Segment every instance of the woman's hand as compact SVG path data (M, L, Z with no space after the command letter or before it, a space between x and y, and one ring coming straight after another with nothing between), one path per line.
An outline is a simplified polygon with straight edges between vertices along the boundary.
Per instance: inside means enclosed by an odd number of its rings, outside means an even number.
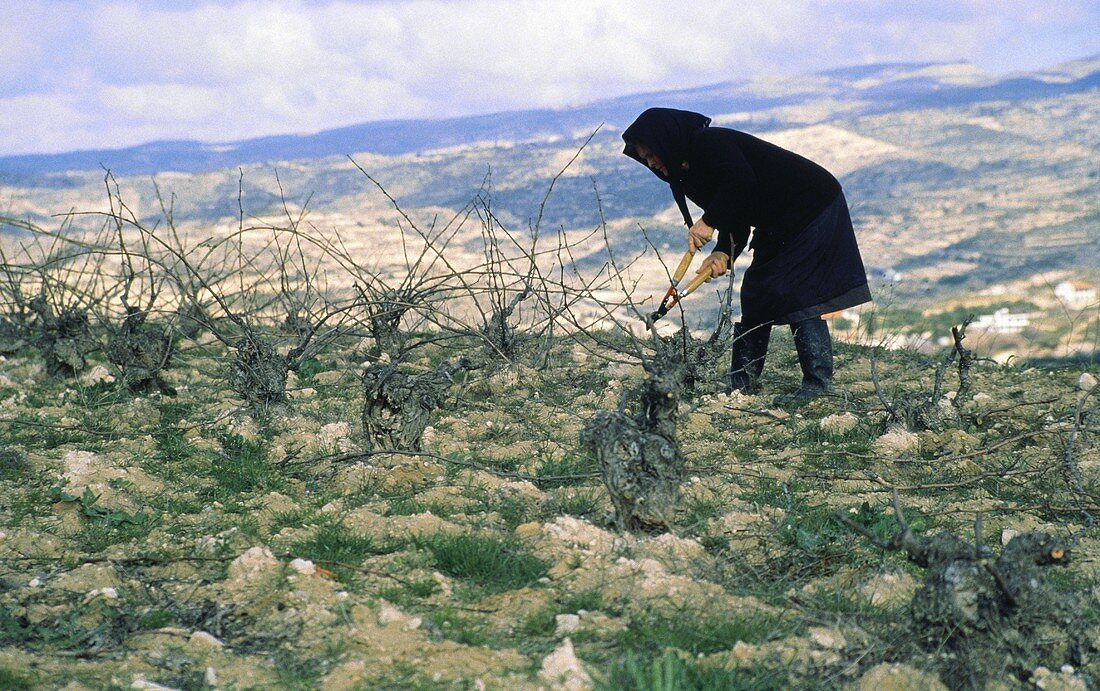
M723 275L727 272L729 264L729 255L724 252L718 251L714 251L705 259L696 273L701 274L708 272L711 278L716 278Z
M715 229L707 224L701 218L691 226L688 232L688 243L689 251L693 253L703 247L710 242L714 233Z

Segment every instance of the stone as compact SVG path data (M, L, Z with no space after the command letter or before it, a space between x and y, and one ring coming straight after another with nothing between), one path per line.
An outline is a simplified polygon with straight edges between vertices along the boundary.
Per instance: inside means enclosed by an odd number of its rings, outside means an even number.
M893 608L908 603L919 586L916 580L912 575L902 572L888 572L877 575L861 587L861 593L872 605Z
M390 603L384 600L379 600L378 621L380 625L387 626L393 624L399 624L403 630L412 631L420 628L423 620L419 617L411 616L403 612L397 607Z
M115 377L110 372L104 365L96 365L88 372L81 375L80 379L81 383L87 386L91 386L100 383L111 383L115 381Z
M919 445L919 436L900 427L892 429L873 442L873 449L878 454L890 458L896 458L902 455L915 452Z
M224 647L224 643L213 635L205 631L195 631L189 637L189 643L191 647L200 650L217 650Z
M1096 377L1090 373L1084 371L1079 377L1077 381L1077 385L1079 389L1086 392L1091 390L1097 386L1098 381Z
M84 599L85 602L89 602L96 599L111 600L117 600L119 596L116 588L108 586L109 587L98 588L88 592Z
M576 614L560 614L555 617L555 636L564 636L567 634L574 633L580 629L580 616Z
M565 638L561 644L543 660L539 674L539 679L546 683L551 691L587 691L594 686L592 678L584 669L575 654L570 638Z
M305 575L311 575L316 573L316 568L313 562L309 560L299 558L295 558L290 564L291 569L300 574Z
M948 691L948 687L943 684L937 676L929 672L925 672L904 664L883 663L873 667L863 674L859 682L858 691Z
M817 646L821 648L835 650L843 649L846 645L846 641L843 633L838 630L824 627L811 627L809 632L811 641Z
M144 675L140 674L135 677L129 688L136 689L143 689L149 691L177 691L172 687L167 686L145 679Z
M247 550L229 564L228 575L230 580L239 583L255 584L266 580L278 570L280 563L274 555L267 547L256 546Z
M829 415L820 420L819 425L823 431L836 435L843 435L855 428L859 422L859 418L855 415L849 412Z
M1065 664L1058 672L1054 671L1042 666L1037 667L1033 672L1029 681L1037 688L1046 691L1085 691L1089 688L1084 679L1075 675L1073 667Z

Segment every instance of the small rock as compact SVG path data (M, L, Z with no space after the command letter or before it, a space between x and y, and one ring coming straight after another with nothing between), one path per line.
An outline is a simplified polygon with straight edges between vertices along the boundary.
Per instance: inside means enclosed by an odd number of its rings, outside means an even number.
M562 614L555 617L555 636L563 636L578 631L580 626L580 617L576 614Z
M351 440L351 432L350 425L343 421L322 425L318 435L319 444L323 447L328 448L334 448L341 452L346 452L350 450L352 445Z
M94 385L100 383L111 383L115 381L115 377L110 372L107 367L101 365L97 365L80 377L81 383L88 386Z
M95 589L87 593L84 599L84 602L89 602L98 598L101 598L105 600L113 600L118 599L118 591L113 587L105 587Z
M593 688L593 682L590 676L583 668L576 656L570 638L565 638L561 644L543 660L539 674L539 678L546 683L552 691L586 691Z
M1002 530L1001 537L1000 539L1002 546L1007 546L1010 541L1015 537L1021 533L1016 530L1006 528Z
M937 676L929 672L925 672L904 664L883 663L873 667L863 674L859 682L858 691L948 691L947 687L943 684Z
M835 435L843 435L855 428L859 422L859 418L850 412L844 412L844 413L828 415L820 420L819 425L822 430Z
M229 580L241 583L253 583L266 580L278 570L279 562L270 550L265 547L257 546L249 549L230 563L228 570Z
M753 658L756 654L757 650L756 646L740 641L736 642L731 651L733 658L741 662L746 662Z
M298 558L296 558L290 562L290 567L296 572L303 575L311 575L317 572L314 563L309 560Z
M861 587L861 594L873 605L891 608L900 606L905 603L909 602L919 585L914 577L907 573L888 572L877 575Z
M406 615L395 606L383 600L381 600L378 614L378 620L379 624L384 625L399 622L404 620Z
M589 356L586 348L579 344L573 346L571 353L571 358L574 363L579 364L585 364L587 361Z
M216 671L214 667L211 666L206 668L204 677L207 685L213 688L218 688L218 679Z
M1084 372L1079 377L1077 383L1078 388L1083 391L1089 391L1093 389L1093 387L1097 386L1098 381L1096 377L1090 373Z
M894 428L875 440L872 447L876 453L887 457L894 458L916 451L919 445L919 439L918 435L902 428Z
M155 682L145 679L144 674L138 674L134 679L130 686L133 689L143 689L151 691L177 691L173 687L165 686Z
M843 633L837 630L823 627L810 627L810 638L813 643L821 648L837 650L843 649L846 645L846 641Z
M220 649L224 647L224 643L210 633L203 631L195 631L190 635L189 640L190 644L195 647L201 649Z
M1057 673L1043 666L1038 667L1033 671L1030 681L1036 687L1045 691L1087 691L1088 686L1083 679L1074 675L1073 666L1065 665ZM1068 673L1066 667L1070 668Z
M380 600L378 616L378 622L382 625L401 624L403 629L409 631L418 629L422 623L422 619L418 617L413 617L408 615L392 604L384 600Z
M516 527L514 532L517 538L524 539L533 538L539 535L542 529L542 524L538 522L527 522Z

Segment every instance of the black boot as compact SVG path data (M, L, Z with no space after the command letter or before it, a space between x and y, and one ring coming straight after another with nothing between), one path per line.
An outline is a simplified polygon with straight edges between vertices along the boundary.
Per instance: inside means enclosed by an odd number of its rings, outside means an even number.
M758 381L763 370L767 350L770 339L771 325L767 324L748 328L739 322L734 324L732 352L731 357L730 392L736 391L753 392L758 388Z
M833 354L832 343L827 324L821 317L795 323L790 325L803 377L801 385L794 392L777 397L772 404L780 406L804 402L832 392Z

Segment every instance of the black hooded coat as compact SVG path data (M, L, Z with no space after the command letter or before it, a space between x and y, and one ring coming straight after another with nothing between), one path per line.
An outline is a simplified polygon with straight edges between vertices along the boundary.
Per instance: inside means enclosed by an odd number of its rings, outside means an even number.
M644 143L668 169L668 176L652 171L667 182L689 228L692 224L686 198L703 208L703 221L719 230L716 248L734 259L749 245L750 227L752 232L753 261L744 276L741 293L742 321L750 325L795 323L872 300L846 202L838 180L824 168L799 155L745 133L727 128L710 127L710 118L694 112L653 107L642 113L623 133L626 155L645 164L635 146Z

